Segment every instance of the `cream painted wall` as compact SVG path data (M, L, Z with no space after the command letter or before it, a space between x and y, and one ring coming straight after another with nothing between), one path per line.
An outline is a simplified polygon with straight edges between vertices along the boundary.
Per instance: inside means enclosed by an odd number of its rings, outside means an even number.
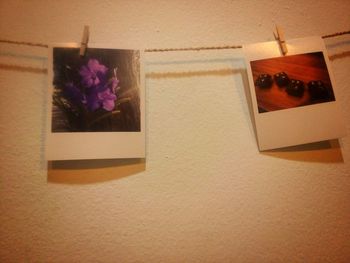
M350 138L260 153L257 149L245 93L246 73L240 50L161 53L146 53L147 127L147 160L115 160L63 162L48 164L43 158L45 126L47 74L6 68L4 64L44 68L47 66L46 49L23 47L0 44L0 128L1 132L0 203L0 262L350 262ZM244 44L272 40L274 23L282 24L287 39L332 33L350 29L350 4L349 0L327 1L233 1L159 1L86 1L0 1L0 36L7 39L47 43L80 41L83 25L90 25L91 41L111 43L117 47L154 48ZM344 113L348 134L350 127L350 56L350 36L343 36L326 40L328 52L334 58L331 64L341 96L338 99Z

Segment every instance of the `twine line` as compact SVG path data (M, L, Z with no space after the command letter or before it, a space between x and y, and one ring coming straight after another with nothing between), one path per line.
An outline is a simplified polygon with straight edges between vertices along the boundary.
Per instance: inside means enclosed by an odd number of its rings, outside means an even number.
M146 49L143 51L148 52L160 52L179 51L193 51L208 50L212 50L231 49L238 49L242 48L242 45L228 45L226 46L219 46L201 47L196 47L178 48L164 48L150 49Z
M48 45L47 44L37 43L27 42L21 41L17 41L2 39L0 39L0 42L9 44L24 45L38 47L48 48Z
M242 48L242 45L227 45L225 46L221 46L199 47L175 48L159 48L145 49L144 52L160 52L181 51L190 51L211 50L234 49L238 49ZM47 74L47 69L43 68L38 68L25 66L13 65L9 65L0 63L0 68L7 70L14 70L26 72ZM41 43L37 43L21 41L16 41L4 39L0 39L0 43L12 44L17 45L24 45L28 46L44 48L48 48L49 45ZM347 34L350 34L350 30L348 31L338 32L331 34L322 36L322 39L335 37ZM328 57L332 60L349 56L350 51L347 51L340 54L336 54ZM151 73L150 72L148 77L152 77L156 78L164 76L172 76L168 73L162 75Z
M322 36L322 38L329 38L343 35L348 34L350 34L350 30L348 31L339 32L327 35Z
M219 46L199 47L195 47L173 48L151 48L143 50L146 52L161 52L182 51L190 51L211 50L232 49L238 49L242 48L242 45L227 45L225 46ZM30 42L20 41L16 41L4 39L0 39L0 42L3 43L19 45L23 45L37 47L48 48L48 44ZM331 34L322 36L322 38L329 38L343 35L348 34L350 34L350 30L348 31L338 32Z

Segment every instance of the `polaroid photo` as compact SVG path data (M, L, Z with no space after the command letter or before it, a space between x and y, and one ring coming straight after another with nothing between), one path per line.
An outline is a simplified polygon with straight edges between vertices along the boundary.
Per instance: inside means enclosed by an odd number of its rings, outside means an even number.
M337 100L338 96L333 75L329 66L329 61L323 40L319 36L299 39L287 40L288 52L286 56L282 55L277 41L246 45L243 47L246 61L250 91L252 102L258 145L261 151L344 137L346 133L341 111Z
M60 44L49 47L49 82L46 145L46 160L102 159L123 158L145 158L145 96L143 64L143 53L138 50L116 49L104 46L90 45L86 51L86 55L82 57L78 54L80 49L78 44Z

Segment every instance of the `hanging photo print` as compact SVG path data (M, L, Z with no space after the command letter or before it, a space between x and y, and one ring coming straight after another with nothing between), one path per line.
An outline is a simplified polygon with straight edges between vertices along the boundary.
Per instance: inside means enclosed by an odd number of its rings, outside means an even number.
M50 80L47 131L47 160L87 159L116 158L140 158L145 156L144 113L144 85L142 63L142 52L137 50L130 50L94 47L87 48L85 56L79 56L79 46L72 44L56 45L50 48L49 61L49 82Z
M322 38L317 37L311 37L302 39L288 40L287 44L289 53L282 57L277 41L254 44L244 46L252 102L259 149L265 150L296 145L337 138L345 136L345 130L338 102L336 100L336 93L332 73L330 72L328 59Z

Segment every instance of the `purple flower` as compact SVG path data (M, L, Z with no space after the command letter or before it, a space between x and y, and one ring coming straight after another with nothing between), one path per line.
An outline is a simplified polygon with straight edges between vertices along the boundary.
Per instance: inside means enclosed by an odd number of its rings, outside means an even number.
M94 111L102 107L104 109L108 111L112 111L115 107L115 102L117 98L117 97L114 91L119 82L116 78L115 78L106 85L104 87L102 91L100 91L97 89L93 89L89 90L87 95L86 102L87 109L90 111Z
M101 104L100 99L98 97L98 93L95 91L94 91L87 95L86 100L86 105L88 110L90 111L94 111L100 108Z
M119 80L117 78L113 77L107 82L103 83L103 82L99 85L95 87L95 89L97 92L101 92L107 90L105 89L109 89L114 93L116 93L119 82Z
M115 102L117 98L116 94L119 81L115 75L111 79L107 80L107 74L108 68L104 65L99 63L98 59L89 59L88 63L80 68L79 73L81 77L81 84L83 92L72 83L68 83L65 91L67 95L65 96L75 103L83 103L88 111L92 112L102 108L107 111L112 111L115 107Z
M89 88L94 87L96 87L104 83L106 78L106 74L108 70L108 68L102 64L100 64L98 60L94 59L89 59L87 65L83 65L80 70L79 73L81 75L82 79L82 84L87 87Z
M98 97L101 103L103 108L108 111L112 111L114 109L115 105L115 101L117 98L115 94L110 90L112 89L106 89L105 91L101 92L98 93Z

